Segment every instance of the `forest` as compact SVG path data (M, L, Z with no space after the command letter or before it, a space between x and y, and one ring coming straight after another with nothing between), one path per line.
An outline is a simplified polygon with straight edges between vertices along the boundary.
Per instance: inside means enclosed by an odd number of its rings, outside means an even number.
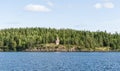
M36 27L34 28L17 28L1 29L0 32L0 50L1 52L8 51L120 51L120 34L118 33L107 33L105 30L104 32L102 31L90 32L92 31L83 31L71 29L62 29L48 28L44 28ZM55 42L58 37L59 39L59 43L58 46Z

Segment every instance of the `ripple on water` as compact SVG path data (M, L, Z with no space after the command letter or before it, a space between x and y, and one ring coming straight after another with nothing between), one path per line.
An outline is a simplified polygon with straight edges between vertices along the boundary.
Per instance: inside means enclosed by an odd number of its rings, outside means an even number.
M63 52L58 53L50 52L52 53L47 52L43 53L44 52L33 52L35 53L29 52L23 52L19 53L15 52L13 53L7 52L9 53L0 53L0 71L120 71L120 53L101 53L103 52L99 53L95 52L91 53L87 52L88 53L84 52L75 52L71 53L65 52L61 53Z

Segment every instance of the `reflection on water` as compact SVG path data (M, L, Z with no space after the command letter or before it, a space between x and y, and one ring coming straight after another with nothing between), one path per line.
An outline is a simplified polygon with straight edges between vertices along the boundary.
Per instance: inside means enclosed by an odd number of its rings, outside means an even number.
M120 71L120 53L116 52L56 52L58 53L54 52L1 52L0 55L0 71Z

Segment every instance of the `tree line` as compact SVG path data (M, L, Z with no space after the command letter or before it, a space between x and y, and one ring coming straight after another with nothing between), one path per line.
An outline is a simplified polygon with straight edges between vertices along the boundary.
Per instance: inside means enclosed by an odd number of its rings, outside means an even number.
M69 29L63 29L47 28L42 28L37 27L33 28L13 28L0 30L0 51L23 51L27 49L39 48L43 48L47 44L55 43L56 37L59 37L60 43L59 45L67 46L64 48L69 49L67 48L72 48L72 46L76 46L78 51L79 50L81 49L79 48L93 49L103 47L108 48L109 46L109 49L115 51L119 51L120 49L120 34L116 33L113 34L109 33L105 32L107 31L102 32L104 31L95 31L97 32L84 31Z

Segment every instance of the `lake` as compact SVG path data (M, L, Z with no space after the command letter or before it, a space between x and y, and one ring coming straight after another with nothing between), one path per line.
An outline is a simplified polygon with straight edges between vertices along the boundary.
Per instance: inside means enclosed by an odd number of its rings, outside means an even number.
M118 52L0 52L0 71L120 71L120 53Z

